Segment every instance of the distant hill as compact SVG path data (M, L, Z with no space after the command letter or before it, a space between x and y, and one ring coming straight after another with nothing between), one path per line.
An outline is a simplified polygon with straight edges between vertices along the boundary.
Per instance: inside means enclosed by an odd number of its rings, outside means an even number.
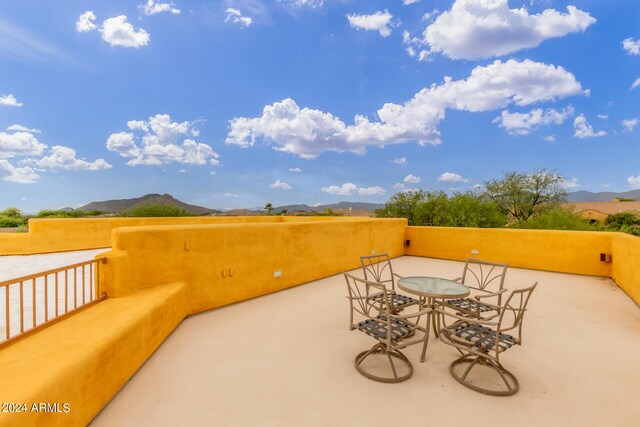
M112 200L92 202L76 209L78 210L89 211L96 210L108 213L117 213L140 205L151 204L163 204L175 206L183 209L187 212L194 215L202 215L220 213L221 211L211 209L199 206L187 204L176 199L168 194L148 194L139 198Z
M615 198L635 199L640 201L640 190L631 190L633 191L621 192L601 192L595 193L587 191L581 191L573 192L568 194L568 202L608 202Z
M321 212L330 209L334 210L339 209L366 210L371 211L378 209L383 208L385 204L380 204L360 202L352 202L342 201L338 203L313 206L311 206L304 204L289 205L274 207L275 212L285 210L290 211L308 211Z

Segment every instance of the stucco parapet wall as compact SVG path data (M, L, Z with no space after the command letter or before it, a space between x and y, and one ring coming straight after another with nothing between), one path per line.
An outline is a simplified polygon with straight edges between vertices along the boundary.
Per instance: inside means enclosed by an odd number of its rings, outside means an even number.
M612 254L612 236L617 233L553 230L497 229L441 227L407 227L407 238L412 241L405 254L445 259L462 260L471 257L507 263L511 266L543 270L611 277L611 263L600 262L600 253Z
M310 222L325 222L358 220L360 218L332 217L293 217L271 216L243 217L208 217L165 217L143 218L61 218L29 219L29 233L0 233L0 255L24 255L79 250L101 248L111 246L111 233L113 229L122 227L141 226L231 224Z
M133 293L123 298L107 299L37 333L0 350L0 364L2 371L0 378L0 393L3 402L25 402L28 406L27 413L0 413L0 426L86 426L186 316L186 288L184 284L175 283ZM30 412L33 403L56 403L61 412ZM69 406L69 411L65 413L63 407L66 402Z
M261 223L240 224L152 226L119 228L113 231L113 251L103 254L108 260L101 270L104 276L105 289L109 297L121 296L133 291L165 283L185 282L189 290L189 314L195 313L301 284L357 267L360 255L387 252L393 257L403 255L406 219L350 219L335 221L313 221L270 224Z

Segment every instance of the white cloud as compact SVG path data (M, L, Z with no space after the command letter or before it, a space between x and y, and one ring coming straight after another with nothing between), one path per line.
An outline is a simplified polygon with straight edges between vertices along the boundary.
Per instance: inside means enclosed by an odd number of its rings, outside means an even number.
M197 142L186 136L190 135L195 122L186 121L181 123L171 121L170 115L164 114L158 114L145 121L139 121L133 120L126 123L129 129L143 133L140 144L136 140L136 136L132 133L123 132L111 134L107 139L106 146L108 150L116 152L126 158L132 158L126 163L131 166L140 165L157 165L169 163L194 164L201 165L208 163L215 166L219 164L219 155L208 145Z
M112 166L102 159L98 159L92 162L89 162L84 159L78 159L76 156L76 151L72 148L61 146L53 146L50 151L49 155L42 158L35 163L39 167L54 169L73 170L88 170L92 171L110 169Z
M602 120L608 120L609 118L610 117L606 114L598 114L597 117Z
M526 8L510 9L508 0L456 0L449 11L442 13L424 32L423 44L428 45L432 52L439 52L453 59L481 59L504 55L524 49L535 47L547 39L561 37L574 32L583 31L597 21L593 17L571 5L567 7L567 13L562 13L552 9L547 9L538 14L530 14Z
M633 119L628 119L622 120L622 124L625 128L626 131L631 132L632 132L637 125L638 123L638 119L636 118L631 118Z
M549 135L542 138L545 142L547 142L552 143L556 141L556 139L555 135Z
M607 135L607 132L603 131L595 131L586 118L582 113L574 119L574 130L575 128L574 136L581 139L595 137L601 137Z
M403 165L406 164L407 160L405 157L400 157L402 158L395 158L391 161L394 163L399 165Z
M152 15L164 12L169 12L172 14L179 14L182 12L176 8L173 2L165 3L157 3L153 0L148 0L146 4L139 6L146 15Z
M403 5L409 5L414 4L420 1L421 0L403 0Z
M638 87L639 85L640 87L640 78L639 78L635 80L630 88L630 90L632 90ZM1 98L0 100L1 102Z
M560 125L570 116L574 114L574 110L572 105L560 111L550 109L544 110L540 108L534 109L526 113L511 113L507 111L502 111L501 115L493 121L499 123L499 126L505 128L510 134L523 135L527 134L534 130L540 126L553 124Z
M438 181L447 182L467 183L469 180L456 173L449 172L445 172L438 177Z
M0 158L0 178L5 181L17 183L22 184L26 184L35 183L39 176L32 168L28 166L22 167L15 167L6 160Z
M381 195L385 193L385 189L379 186L373 186L371 187L363 188L359 188L358 190L358 194L362 196L379 195Z
M11 134L0 132L0 158L9 158L21 156L36 156L41 154L45 150L46 145L39 142L37 138L28 132L19 131Z
M640 188L640 175L636 176L631 176L627 178L627 180L628 184L632 186L634 188Z
M416 184L421 182L422 180L421 178L412 174L408 174L403 180L405 183L409 183Z
M292 189L292 186L286 182L280 180L276 180L276 181L268 186L271 188L284 190L288 190Z
M229 22L238 24L242 27L245 28L251 25L253 21L252 17L243 16L241 12L237 9L231 8L226 9L227 16L224 22Z
M239 196L238 194L234 193L224 193L223 197L232 198L238 198Z
M296 168L290 168L289 171L295 173L300 173L303 171L298 167L294 167Z
M322 188L321 191L331 194L346 196L349 196L357 193L362 196L380 195L385 193L385 189L379 186L365 187L358 188L355 184L349 182L339 186L334 185Z
M422 145L441 143L437 126L444 118L447 109L475 112L490 111L513 104L523 106L538 102L551 101L573 95L587 94L572 74L560 67L526 60L520 62L513 59L505 62L497 60L491 64L474 68L467 79L455 81L449 77L445 77L444 82L421 90L413 98L402 105L387 103L377 111L379 121L372 122L366 116L356 115L353 125L348 125L330 113L308 108L301 108L290 98L264 107L261 115L254 118L238 117L230 120L226 143L247 147L253 146L258 139L273 144L276 150L295 154L304 158L314 158L326 151L365 153L367 147L416 141Z
M147 132L148 132L148 127L147 122L138 120L132 120L127 122L127 127L131 130L141 130Z
M325 0L278 0L280 1L293 6L304 7L317 8L321 8L324 4Z
M573 189L577 188L581 186L578 179L574 177L575 178L568 179L564 179L563 183L562 181L562 186L567 189Z
M426 21L430 20L433 17L439 14L441 12L437 9L435 9L430 12L426 12L422 17L421 20Z
M322 187L321 191L331 194L341 195L346 196L351 195L357 192L358 188L355 184L351 183L346 183L338 187L334 185L327 187Z
M626 50L629 54L634 55L640 55L640 39L636 40L633 40L632 38L628 38L622 41L623 49Z
M14 95L10 94L6 95L4 95L0 96L0 106L8 106L19 107L23 106L23 102L18 102Z
M149 34L143 29L135 30L133 26L127 21L127 17L123 15L118 16L106 19L99 30L102 36L102 39L112 46L131 47L137 48L148 44L150 40Z
M97 26L94 22L96 19L96 15L91 11L87 11L79 16L78 20L76 22L76 30L79 32L88 32L93 30L97 28Z
M373 14L369 15L348 14L346 16L352 28L375 31L378 31L382 37L386 37L390 35L392 31L390 27L393 16L387 10L383 11L377 11Z
M8 131L20 132L37 133L41 133L41 130L33 128L28 128L22 125L18 124L15 124L8 127L7 128Z
M397 191L400 191L405 190L406 186L404 183L395 183L392 188Z

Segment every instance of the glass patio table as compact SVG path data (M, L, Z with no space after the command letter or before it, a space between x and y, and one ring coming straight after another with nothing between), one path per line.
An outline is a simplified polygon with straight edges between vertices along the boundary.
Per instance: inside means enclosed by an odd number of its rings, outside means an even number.
M410 276L398 280L397 285L403 291L426 298L426 302L425 306L432 309L429 320L433 325L435 335L438 336L437 332L435 312L434 299L446 299L464 298L470 294L469 288L463 284L455 281L436 277L424 276ZM424 343L420 362L424 362L428 341L428 336Z

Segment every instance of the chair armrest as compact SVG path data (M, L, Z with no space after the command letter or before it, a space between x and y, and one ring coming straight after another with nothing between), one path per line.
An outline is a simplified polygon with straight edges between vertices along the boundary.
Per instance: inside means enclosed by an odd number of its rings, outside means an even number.
M498 296L509 290L505 288L502 289L496 292L474 295L473 298L479 300L483 298L487 298L491 297Z

